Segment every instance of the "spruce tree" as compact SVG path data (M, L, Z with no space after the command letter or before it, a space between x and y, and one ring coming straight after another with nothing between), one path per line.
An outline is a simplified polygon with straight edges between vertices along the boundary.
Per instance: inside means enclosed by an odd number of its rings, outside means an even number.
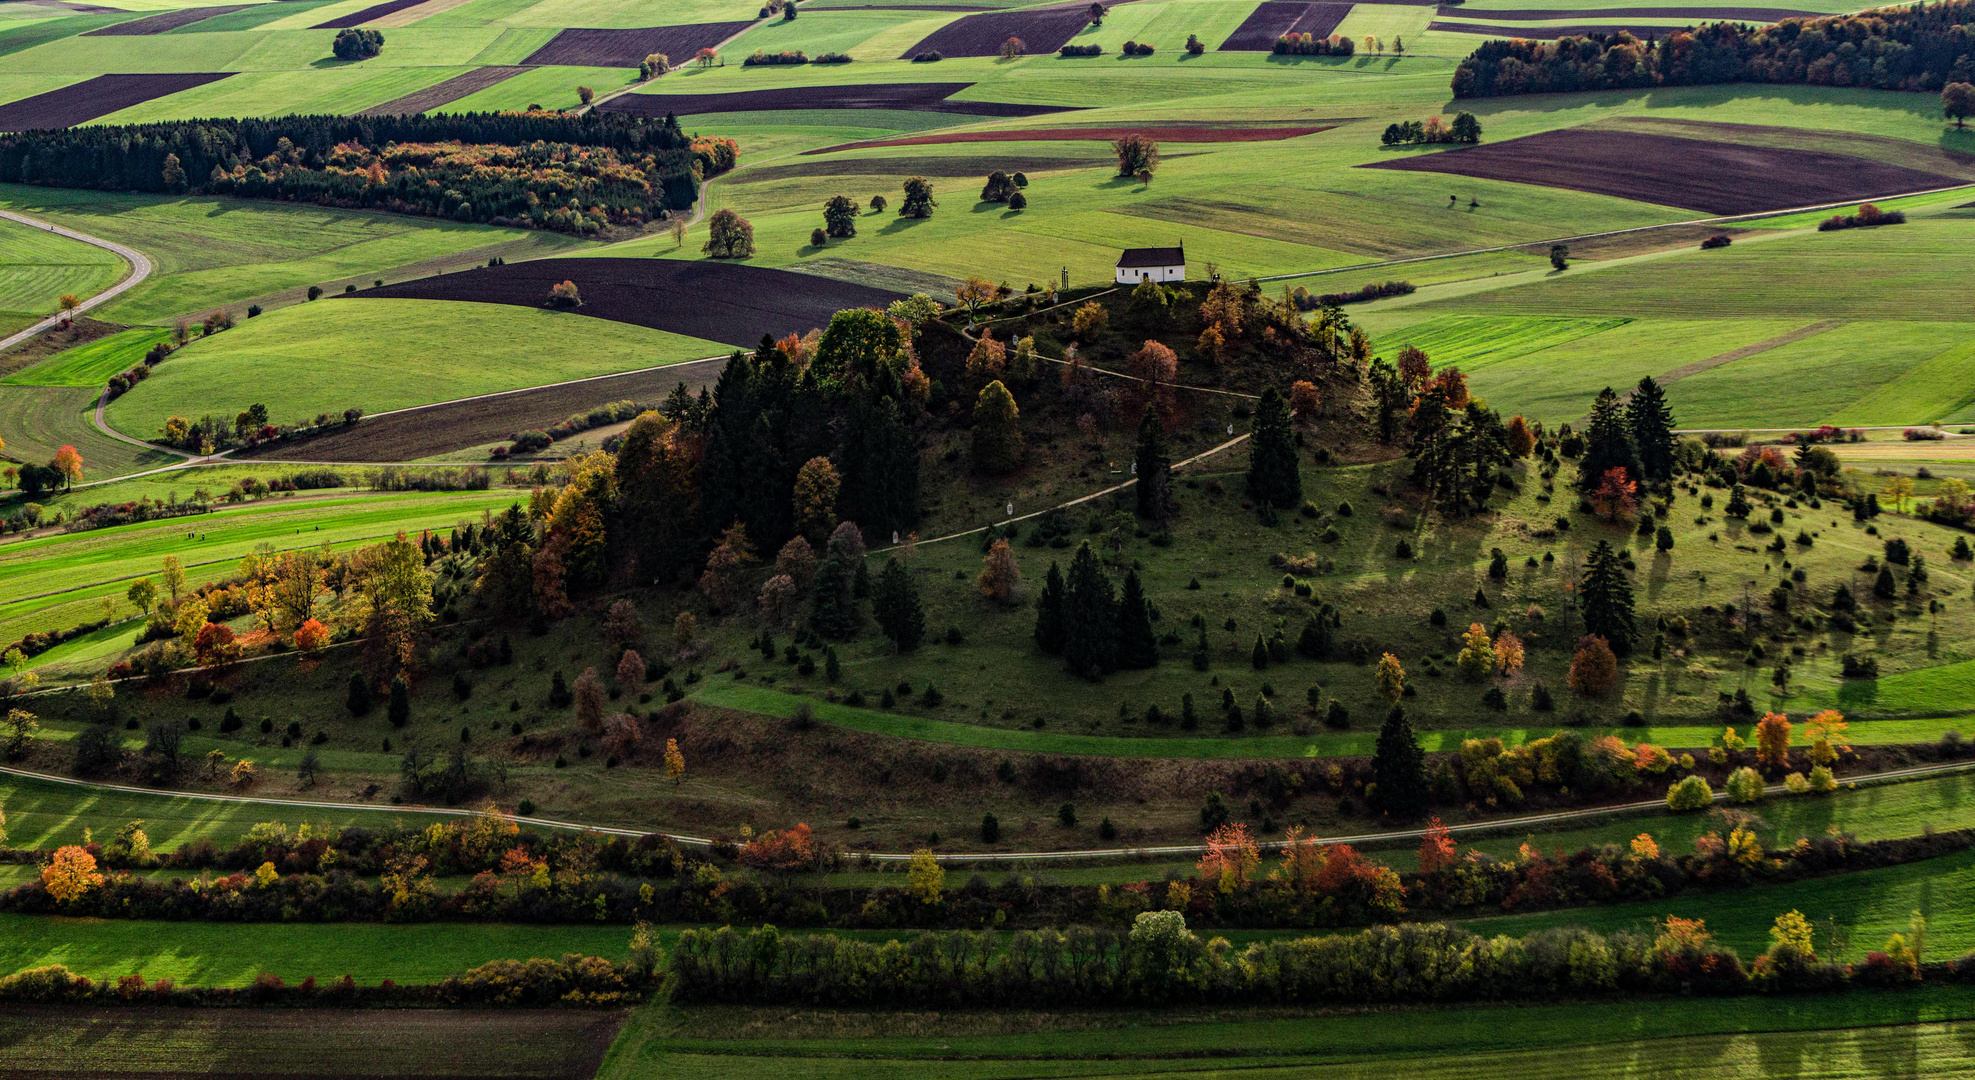
M404 675L400 674L392 679L389 689L388 718L392 727L402 727L408 722L410 714L409 687Z
M1617 656L1628 655L1636 636L1632 586L1617 554L1608 542L1601 539L1587 556L1586 569L1579 590L1586 633L1604 637Z
M1068 671L1088 679L1099 679L1113 667L1116 654L1116 606L1112 584L1103 571L1087 540L1078 549L1067 576L1064 601L1064 638L1063 653Z
M1171 511L1172 487L1170 464L1163 440L1163 424L1154 405L1149 403L1140 424L1135 458L1137 510L1139 516L1156 521L1164 521Z
M1651 376L1645 376L1640 381L1627 406L1627 426L1638 453L1644 477L1653 480L1666 480L1672 477L1675 421L1663 390Z
M353 673L350 677L347 690L346 705L352 716L360 717L368 714L373 709L373 698L368 680L361 673Z
M916 584L910 571L896 559L890 559L874 584L873 613L883 633L894 643L895 651L910 651L923 639L925 628L925 614Z
M1607 386L1596 398L1585 432L1585 451L1579 465L1578 488L1587 493L1597 488L1610 468L1624 468L1631 479L1638 480L1642 474L1639 457L1628 426L1624 409L1613 390Z
M1033 636L1038 648L1047 655L1059 655L1063 652L1065 637L1065 582L1058 564L1052 561L1037 603L1037 619Z
M808 624L814 631L827 637L842 639L849 637L856 627L858 618L855 584L862 560L856 558L845 545L833 538L824 557L818 564L812 580Z
M1402 708L1394 706L1382 726L1376 742L1372 768L1375 785L1372 802L1384 812L1403 818L1417 817L1425 809L1428 797L1425 769L1425 755Z
M1117 606L1116 635L1116 665L1122 669L1141 669L1156 666L1159 658L1158 645L1151 623L1150 606L1145 596L1139 576L1135 570L1129 570L1125 577Z
M1246 480L1246 490L1251 497L1280 509L1291 509L1302 499L1302 487L1289 411L1284 397L1272 386L1264 389L1259 401L1252 429L1250 464Z

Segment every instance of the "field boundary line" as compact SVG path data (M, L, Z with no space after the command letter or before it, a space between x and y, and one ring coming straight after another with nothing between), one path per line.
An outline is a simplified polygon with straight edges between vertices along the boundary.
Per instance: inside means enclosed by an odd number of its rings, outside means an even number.
M123 259L129 264L130 270L122 279L107 289L81 302L71 315L79 315L113 299L140 284L150 276L153 266L149 258L137 250L97 237L12 211L0 210L0 217L109 251ZM59 325L63 316L56 313L25 329L0 340L0 353Z
M292 799L151 788L73 778L0 764L0 774L88 790L237 804L343 811L350 810L463 818L503 817L514 822L547 828L635 838L653 834L688 847L711 848L718 842L711 838L527 816L413 804L380 806L341 801ZM1062 862L1084 859L1139 858L1206 854L1207 844L1150 847L1018 852L934 853L941 863ZM1664 798L1629 803L1446 826L1449 834L1468 835L1665 809ZM1975 760L1907 767L1849 778L1844 783L1852 787L1883 784L1975 770ZM1429 829L1424 827L1317 839L1319 843L1363 845L1421 838ZM859 852L852 858L889 863L909 863L912 854ZM1278 851L1286 847L1283 841L1259 843L1262 850ZM1782 784L1766 785L1765 794L1783 794L1786 790ZM1715 803L1727 802L1726 791L1715 793Z

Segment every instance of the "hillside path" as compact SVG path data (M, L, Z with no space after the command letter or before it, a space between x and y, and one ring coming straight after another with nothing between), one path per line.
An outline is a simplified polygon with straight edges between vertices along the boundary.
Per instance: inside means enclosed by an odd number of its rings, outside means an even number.
M153 264L146 256L137 250L12 211L0 210L0 217L110 251L127 261L131 267L131 273L110 288L81 302L73 314L79 315L121 295L146 280L152 272ZM0 351L4 351L60 325L64 315L58 313L12 335L0 340Z

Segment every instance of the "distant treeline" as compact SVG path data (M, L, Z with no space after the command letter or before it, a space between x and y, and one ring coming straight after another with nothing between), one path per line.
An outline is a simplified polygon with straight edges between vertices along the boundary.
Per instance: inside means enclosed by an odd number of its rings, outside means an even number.
M1788 20L1764 28L1719 21L1643 43L1627 32L1550 40L1487 40L1459 65L1451 82L1454 95L1459 98L1727 83L1743 81L1937 92L1950 82L1968 82L1975 72L1975 0L1952 0L1946 3L1880 9L1864 15Z
M618 114L529 112L379 117L331 116L196 120L120 126L100 126L0 135L0 182L166 193L227 194L445 216L456 220L524 225L575 232L595 231L606 220L634 223L693 204L706 165L697 170L690 141L672 117L655 119Z

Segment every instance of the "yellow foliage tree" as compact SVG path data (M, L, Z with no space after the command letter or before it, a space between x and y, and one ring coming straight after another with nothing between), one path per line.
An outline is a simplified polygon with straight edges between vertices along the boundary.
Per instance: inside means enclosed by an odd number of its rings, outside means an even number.
M80 846L68 845L58 849L47 866L42 870L42 880L47 891L59 903L68 903L80 898L104 882L104 876L98 872L96 858Z
M1404 689L1405 670L1397 657L1388 652L1382 655L1375 670L1375 680L1378 695L1390 705L1396 706L1403 695Z
M945 876L945 872L930 849L922 848L912 852L908 869L908 891L926 904L939 903L942 898Z
M1463 646L1456 658L1457 666L1465 676L1472 680L1483 679L1495 665L1495 658L1490 638L1482 624L1474 622L1462 636Z
M686 764L683 754L678 746L676 738L668 738L666 744L664 755L665 768L667 777L677 786L682 782L686 768Z

